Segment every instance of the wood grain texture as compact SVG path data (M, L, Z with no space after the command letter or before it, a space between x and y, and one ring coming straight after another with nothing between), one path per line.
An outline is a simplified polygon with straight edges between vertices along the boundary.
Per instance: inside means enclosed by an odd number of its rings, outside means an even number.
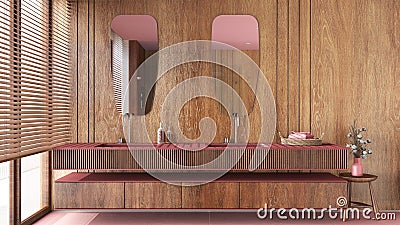
M199 186L186 187L182 187L182 208L239 208L239 183L232 183L209 183Z
M288 61L289 57L288 54L289 46L288 40L289 30L288 13L289 1L285 0L278 0L277 17L278 26L276 35L277 37L277 77L276 85L277 87L276 101L277 115L277 131L281 132L285 137L289 132L289 110L288 106L289 94L289 90L288 83L289 79L288 75L289 69Z
M339 170L343 171L348 169L348 152L346 148L334 150L326 149L302 149L290 147L286 149L281 149L271 146L267 156L262 155L254 156L255 151L249 149L243 152L241 149L232 149L228 150L223 148L217 149L206 149L199 151L191 151L166 148L158 148L157 151L160 157L164 158L164 161L151 161L154 157L154 149L140 150L131 150L134 151L141 151L135 153L137 159L139 154L141 159L147 162L152 162L152 165L147 165L147 169L154 169L172 172L183 172L196 170L196 168L182 168L178 169L175 165L190 166L198 166L197 169L202 169L209 168L215 170L221 170L230 169L230 171L248 171L251 160L256 160L261 162L253 169L257 171L271 171L269 170L283 171L287 170L294 171L303 170L316 171L321 170L330 171ZM107 149L86 149L77 147L77 149L57 150L53 150L53 170L96 170L100 171L109 170L128 170L143 171L142 167L139 162L132 157L132 152L127 150ZM229 166L229 159L237 161L237 162ZM204 167L203 166L213 161L213 165Z
M93 1L94 15L89 18L87 0L79 0L77 13L73 16L77 19L78 29L76 44L77 52L74 59L77 63L76 103L78 112L76 126L72 131L79 141L88 142L90 132L94 132L94 141L103 142L114 142L123 135L121 117L116 110L111 82L110 47L109 42L110 22L116 16L122 14L153 15L157 22L160 48L183 41L199 39L211 40L212 20L220 14L249 14L255 16L259 23L260 41L260 67L270 84L276 99L277 115L277 130L285 134L290 131L290 124L299 124L299 130L310 130L318 136L324 132L326 141L344 145L346 141L347 126L357 117L359 124L368 128L368 137L374 141L370 147L375 151L370 159L363 161L365 172L379 175L375 185L378 203L382 209L400 209L400 196L398 172L400 168L399 157L400 135L400 110L399 26L400 2L395 0L350 0L299 0L293 1L283 0L271 1L255 0L245 1L223 0L208 1L148 0ZM156 133L159 123L160 108L166 95L177 84L187 78L202 75L208 76L211 71L209 65L193 64L173 68L157 85L153 109L146 118L146 124L151 140L156 141ZM206 115L214 119L221 128L214 140L219 142L229 134L229 117L218 112L218 104L209 99L199 99L190 102L181 111L180 125L187 136L193 138L199 136L198 121ZM89 118L87 98L90 84L88 79L91 75L94 79L94 106L90 106L93 110L95 120L92 127L88 125ZM250 141L257 141L258 129L261 119L257 109L248 117L253 125L250 134ZM88 18L93 20L93 35L89 35ZM87 58L89 47L95 52L93 60ZM287 82L295 72L299 77L297 81ZM298 93L300 98L294 105L290 99L298 97L293 94ZM359 190L361 200L368 200L365 193ZM291 113L294 109L298 110L296 121ZM89 41L93 41L93 47L89 46ZM93 68L93 75L88 68Z
M300 87L299 94L300 97L299 102L299 130L304 131L311 131L311 70L310 72L311 66L310 67L311 57L311 2L308 0L300 0L299 19L299 53L299 64L300 68L299 77L300 75L299 82ZM318 136L322 134L316 134Z
M77 20L78 22L77 13L78 9L77 7L78 5L76 1L71 1L71 14L74 16L71 16L70 28L71 30L71 58L71 87L70 91L71 95L71 115L72 113L71 120L71 142L78 142L78 121L79 121L78 117L80 113L78 113L78 74L78 64L77 59L78 59L77 55L78 51L77 47L77 43L79 39L78 36L78 27Z
M181 208L181 202L182 190L180 186L173 185L161 182L145 183L139 182L141 183L125 183L125 208Z
M326 208L330 205L336 208L336 199L341 196L346 196L346 183L240 183L240 208L258 208L263 207L266 202L269 208L309 208L311 207L316 208Z
M325 132L326 141L343 144L347 142L345 135L348 131L348 127L356 118L359 125L367 127L366 137L374 141L369 146L375 153L362 162L364 172L380 176L374 184L377 202L381 209L396 209L400 207L399 173L400 169L398 161L399 156L399 133L392 121L393 115L400 115L394 107L399 101L399 95L395 88L398 84L399 70L399 21L400 3L396 1L323 1L313 0L311 4L312 14L312 37L311 41L312 55L312 130L316 133ZM355 198L368 202L369 198L367 189L356 184L353 190Z
M95 98L95 108L97 109L95 115L95 135L94 142L116 142L119 137L123 137L122 126L122 119L116 108L113 94L110 51L110 25L113 18L118 15L123 14L136 14L134 13L124 13L122 10L121 5L114 1L95 1L94 9L95 15L94 27L95 31L95 50L94 61L96 64L94 68L95 77L94 82L95 88L94 92ZM139 4L132 4L125 8L132 8L136 7L140 9Z
M55 191L55 180L56 180L72 172L76 172L76 170L52 170L52 175L51 180L52 184L51 189L51 196L52 194L51 202L50 206L53 211L54 208L55 200L57 196L56 195L57 193Z
M88 48L89 42L88 31L89 33L88 27L89 23L88 16L89 10L88 6L89 0L82 0L77 2L77 34L77 56L76 54L78 65L77 76L77 96L76 100L78 109L77 134L78 138L77 139L78 142L89 142L89 135L90 131L89 126L89 73ZM72 56L72 62L74 59Z
M88 0L88 13L87 11L88 17L88 51L87 55L88 59L88 100L87 104L89 117L88 118L88 142L95 142L95 133L96 127L95 122L95 113L97 109L95 103L95 98L96 98L95 94L96 89L95 82L95 68L96 64L94 56L95 56L95 47L96 49L95 40L96 42L95 36L96 36L94 23L95 21L95 0Z
M86 208L115 208L138 209L155 209L168 208L173 209L184 208L188 209L195 208L225 209L236 208L246 209L263 207L265 203L271 208L325 208L331 206L336 208L336 199L341 196L346 196L346 183L292 183L236 182L210 183L199 186L176 186L160 182L150 183L143 182L125 183L55 183L55 208L61 209Z
M270 81L275 81L274 69L276 60L274 52L276 48L274 35L275 30L270 28L275 26L275 2L254 1L239 3L235 1L221 1L220 3L230 7L213 7L215 2L205 5L200 1L142 1L125 0L117 2L96 1L94 5L95 10L94 23L94 31L95 46L93 46L95 52L94 59L90 64L95 63L94 70L95 94L95 117L95 141L114 141L122 135L121 116L116 113L112 95L112 87L109 80L111 75L107 58L109 57L109 24L116 15L123 14L148 14L154 16L158 23L160 44L161 48L181 41L211 38L211 31L212 19L221 14L250 14L256 17L260 25L260 40L264 41L262 45L272 50L260 57L265 59L262 63L262 69ZM166 74L165 79L161 79L157 85L153 110L146 118L147 129L152 140L156 141L156 132L159 122L160 107L163 103L164 96L177 84L185 79L199 75L198 71L203 71L202 75L211 76L211 66L200 63L192 63L187 65L183 65L171 70ZM180 124L184 134L191 138L195 138L199 136L198 122L207 115L214 110L212 100L204 98L196 98L189 102L185 107L181 109ZM253 124L250 139L258 141L260 114L258 108L255 114L249 118L251 124ZM226 115L213 112L210 118L215 118L217 124L225 124L230 118ZM214 140L221 141L229 134L229 127L223 126L225 130L220 130ZM177 14L172 17L167 13L169 9L177 10L181 8L183 13ZM266 15L264 10L260 10L260 5L270 12ZM78 42L87 42L87 40L78 38ZM195 10L196 13L189 13L188 9ZM88 73L82 69L83 74ZM210 73L204 72L208 70Z
M276 102L277 96L277 91L276 87L277 79L277 51L278 47L277 42L277 34L276 32L278 27L277 14L277 1L261 1L257 2L249 2L252 6L254 11L249 11L248 13L255 16L257 19L259 24L260 44L260 56L259 65L269 83L271 89L273 94ZM255 113L250 115L249 120L257 125L251 127L252 129L250 132L250 142L258 141L258 139L253 137L259 134L259 125L263 118L259 118L261 114ZM264 106L260 106L256 101L257 105L254 107L266 107ZM278 116L277 121L278 125L280 120ZM255 109L255 112L259 112L259 109Z
M288 86L289 96L287 104L288 104L288 120L289 132L294 131L300 131L300 98L302 97L299 90L301 81L300 78L300 28L300 7L299 9L300 4L299 0L294 1L288 1L289 5L288 15L289 19L288 24L289 27L288 32L288 68Z
M55 183L55 192L54 207L57 208L119 208L124 208L124 183Z

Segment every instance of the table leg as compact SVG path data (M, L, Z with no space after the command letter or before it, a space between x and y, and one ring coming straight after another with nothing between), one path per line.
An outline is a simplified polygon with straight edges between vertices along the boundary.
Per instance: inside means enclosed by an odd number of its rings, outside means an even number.
M352 186L352 182L348 182L347 185L347 190L348 194L347 199L347 207L350 208L351 208L351 198Z
M371 182L367 182L369 183L369 187L371 200L372 205L375 216L376 218L377 213L379 213L378 207L376 202L375 199L375 198Z
M342 217L343 216L342 220L343 220L344 223L346 220L348 215L347 214L347 209L351 207L351 192L352 186L350 181L348 181L347 184L347 204L343 210L344 210Z

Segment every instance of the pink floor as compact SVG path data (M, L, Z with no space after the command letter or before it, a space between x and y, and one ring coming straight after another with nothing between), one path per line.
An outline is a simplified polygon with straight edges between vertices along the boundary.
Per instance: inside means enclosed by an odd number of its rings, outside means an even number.
M339 219L333 220L327 216L322 220L310 220L306 219L300 220L281 220L275 217L273 220L265 219L264 220L258 219L255 212L205 212L207 211L199 212L96 212L62 211L54 211L47 215L34 225L45 225L49 224L54 225L104 225L108 224L123 225L148 225L157 224L161 225L175 224L173 225L210 224L214 225L223 224L235 224L240 225L267 224L271 225L280 224L338 224L342 223L347 225L360 224L366 225L369 224L376 224L395 225L400 224L400 212L396 212L396 216L397 220L367 220L363 219L359 220L349 220L344 222Z

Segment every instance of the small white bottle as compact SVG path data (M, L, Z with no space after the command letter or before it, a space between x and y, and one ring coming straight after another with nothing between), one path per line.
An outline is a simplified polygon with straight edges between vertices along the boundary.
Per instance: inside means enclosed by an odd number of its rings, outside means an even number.
M160 121L160 126L157 132L157 143L159 144L163 144L165 141L165 132L162 127L162 123Z
M168 127L167 133L166 131L167 140L169 143L173 143L173 139L172 132Z

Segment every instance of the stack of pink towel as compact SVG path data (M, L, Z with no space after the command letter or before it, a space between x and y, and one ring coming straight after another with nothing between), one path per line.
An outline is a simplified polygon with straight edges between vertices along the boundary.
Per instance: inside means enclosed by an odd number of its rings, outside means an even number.
M309 132L294 132L292 131L290 135L289 134L288 138L293 139L314 139L314 135Z

